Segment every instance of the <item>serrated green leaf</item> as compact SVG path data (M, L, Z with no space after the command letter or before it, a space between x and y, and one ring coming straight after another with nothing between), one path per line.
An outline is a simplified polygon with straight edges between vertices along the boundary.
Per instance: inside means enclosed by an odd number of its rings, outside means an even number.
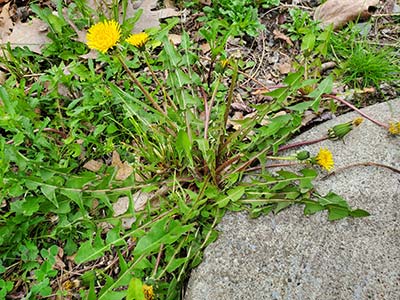
M2 86L0 86L0 98L2 102L4 105L6 113L12 118L16 117L15 116L15 111L14 107L15 103L12 102L6 89Z
M292 120L292 116L289 114L285 115L284 115L276 117L271 119L269 124L260 128L260 132L264 138L265 137L271 136L275 134L282 128L287 126L288 122Z
M314 188L312 182L316 177L318 173L315 170L311 169L305 169L301 170L301 172L304 176L303 178L299 180L299 184L300 190L303 194L304 193Z
M83 201L82 192L78 191L71 190L67 189L61 189L60 192L67 197L73 201L78 205L81 210L84 210L84 205Z
M23 201L21 206L22 212L25 216L31 216L39 210L39 202L37 198L37 200L32 198L33 199L28 199L32 201Z
M105 251L109 250L110 246L110 244L105 245L107 246L95 248L91 241L87 241L82 244L81 245L74 259L77 264L81 264L81 263L99 258L103 256L104 256Z
M110 277L106 277L107 281L100 293L98 300L107 300L112 299L119 300L126 296L127 292L125 291L122 293L114 291L116 289L120 288L120 287L129 285L130 281L132 278L132 270L136 268L138 263L143 259L145 255L143 255L136 259L124 272L120 272L119 276L116 280Z
M58 189L54 186L46 185L42 185L41 184L40 189L47 199L50 200L58 209L59 205L55 194L55 190Z

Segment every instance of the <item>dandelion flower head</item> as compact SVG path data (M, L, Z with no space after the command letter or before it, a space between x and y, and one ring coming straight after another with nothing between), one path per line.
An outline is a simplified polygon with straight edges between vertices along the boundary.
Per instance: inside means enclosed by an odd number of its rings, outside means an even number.
M119 23L113 20L106 20L95 24L89 28L86 38L87 40L87 44L89 48L97 50L103 53L108 52L106 51L115 46L118 42L121 36L121 31Z
M148 285L144 284L142 287L144 295L146 300L153 300L154 298L154 296L153 287Z
M390 122L389 125L389 129L388 129L391 134L395 135L400 134L400 122Z
M148 40L149 39L149 35L147 33L143 32L140 33L134 34L133 34L128 38L126 40L128 43L138 48L140 48L144 46Z
M331 152L326 148L321 148L317 156L316 155L316 160L317 164L328 171L329 171L333 168L334 164L333 156Z
M358 126L362 123L364 119L360 117L355 118L352 122L352 123L354 126Z

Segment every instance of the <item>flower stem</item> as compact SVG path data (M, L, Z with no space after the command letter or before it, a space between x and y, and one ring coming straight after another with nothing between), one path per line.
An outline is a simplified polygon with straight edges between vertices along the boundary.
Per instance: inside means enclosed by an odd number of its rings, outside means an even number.
M305 141L297 142L280 147L279 148L277 152L279 152L293 148L301 147L302 146L314 144L328 139L330 137L326 136L324 137L308 141ZM272 151L269 153L267 154L272 154Z
M158 79L151 66L149 62L149 53L146 51L142 53L145 59L146 64L150 71L152 75L153 79L160 88L161 88L165 98L167 99L175 111L177 111L178 110L175 104L172 100L170 96L168 94L164 86Z
M205 112L204 131L204 139L207 139L208 137L208 132L209 124L211 113L212 108L214 104L216 95L218 91L219 86L221 81L221 76L219 76L216 82L214 90L211 97L210 103L209 106L206 99L205 102Z
M338 97L334 95L328 94L324 94L323 97L330 98L338 101L344 104L352 109L358 113L365 118L374 123L386 129L390 129L388 125L374 119L357 108L353 105L345 100Z
M129 76L133 81L139 88L146 98L152 105L156 110L167 117L166 112L161 108L150 94L144 87L136 77L135 75L129 68L126 64L125 62L119 54L118 56L117 56L123 67Z
M221 125L221 132L217 154L216 160L217 164L218 165L221 159L223 147L222 147L225 143L225 136L227 123L231 106L232 103L234 90L236 86L238 75L238 63L237 58L234 62L234 64L233 71L231 84L228 92L227 101L225 108L223 123Z
M335 175L340 172L353 167L364 166L371 166L385 168L394 172L400 174L400 170L391 166L379 163L371 162L358 162L360 163L355 163L339 168L332 172L322 178L323 180L333 175Z

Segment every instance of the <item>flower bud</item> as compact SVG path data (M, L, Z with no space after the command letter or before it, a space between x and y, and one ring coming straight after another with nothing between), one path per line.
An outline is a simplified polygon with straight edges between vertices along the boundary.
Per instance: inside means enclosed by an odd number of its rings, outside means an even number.
M336 140L341 139L352 130L353 126L353 124L351 120L350 122L348 122L336 125L333 127L328 129L328 138L332 140Z
M310 153L307 151L301 151L296 154L296 158L301 161L305 160L309 158L310 158Z

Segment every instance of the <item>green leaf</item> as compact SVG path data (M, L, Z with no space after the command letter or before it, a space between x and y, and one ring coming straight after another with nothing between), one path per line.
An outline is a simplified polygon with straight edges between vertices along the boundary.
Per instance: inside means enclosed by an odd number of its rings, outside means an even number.
M284 83L290 86L295 86L300 82L302 81L304 72L304 68L300 68L297 72L289 74L284 80Z
M303 202L305 204L304 213L306 215L310 215L323 210L325 209L324 206L321 205L317 202L311 200L307 200Z
M21 207L22 209L22 213L26 216L31 216L39 210L39 199L37 199L31 198L30 201L23 201Z
M245 191L245 187L241 186L239 186L232 189L227 192L227 195L225 195L221 198L216 201L216 203L220 209L221 208L224 207L231 201L235 202L236 201L240 199L243 195Z
M289 114L285 115L284 115L276 117L270 120L272 122L267 125L261 128L260 131L263 137L266 137L271 136L277 133L281 128L286 127L288 122L292 120L292 116Z
M292 206L292 202L278 202L275 208L274 209L274 213L276 214L283 210L284 209L290 206L291 204Z
M180 156L184 153L188 159L190 163L190 165L193 165L193 161L191 152L192 150L192 145L190 141L189 137L186 131L184 130L180 130L177 136L175 145L178 152Z
M148 233L144 236L140 238L133 252L134 257L137 257L143 254L149 255L158 251L161 244L167 245L172 243L179 239L181 236L194 227L194 224L182 225L179 221L175 220L171 220L165 217L153 225Z
M331 221L338 220L346 217L349 216L350 211L347 208L339 206L331 205L329 205L328 208L328 220Z
M338 206L345 207L343 208L349 209L349 205L348 204L343 198L336 194L332 192L331 192L326 195L327 196L321 197L320 197L318 201L320 205L326 206L332 204Z
M315 34L311 32L309 32L303 37L301 46L301 50L304 51L312 51L314 47L316 38Z
M41 184L40 189L42 192L46 197L49 200L58 208L59 206L55 193L56 187L54 186L46 185L42 185Z
M324 79L318 86L317 88L308 95L309 97L314 98L314 100L311 106L314 111L318 111L319 106L321 97L324 94L328 94L332 92L333 86L333 77L334 76L330 75Z
M132 278L129 284L127 292L126 300L145 300L145 298L143 290L143 285L141 280L137 278Z
M119 273L119 278L115 279L106 276L107 281L103 288L99 294L98 300L118 300L123 299L127 295L127 291L119 292L113 291L116 289L121 288L119 287L130 285L132 277L132 270L136 268L138 264L144 259L144 254L142 256L134 260L134 261L129 267L129 268L124 271Z
M306 101L290 106L288 106L287 109L294 111L296 111L302 113L306 110L312 105L313 101Z
M303 194L304 193L314 188L312 182L316 177L318 173L313 169L304 169L300 171L304 176L303 178L299 180L299 184L300 190Z
M359 218L357 217L365 217L370 216L370 213L364 210L360 209L357 209L350 211L349 215L353 217Z
M78 191L63 189L61 189L61 193L73 201L78 205L81 210L85 210L84 207L82 195L82 192Z
M105 251L109 250L110 246L109 244L104 247L97 247L97 249L94 245L93 246L91 241L87 241L82 244L81 245L75 257L75 263L80 264L87 261L92 260L99 258L103 256Z
M188 260L185 256L184 258L173 258L173 260L169 263L167 268L167 272L171 273L179 267Z
M3 103L5 108L5 112L12 118L16 117L15 116L15 112L14 107L15 103L14 103L10 100L9 95L6 89L2 86L0 86L0 99Z

